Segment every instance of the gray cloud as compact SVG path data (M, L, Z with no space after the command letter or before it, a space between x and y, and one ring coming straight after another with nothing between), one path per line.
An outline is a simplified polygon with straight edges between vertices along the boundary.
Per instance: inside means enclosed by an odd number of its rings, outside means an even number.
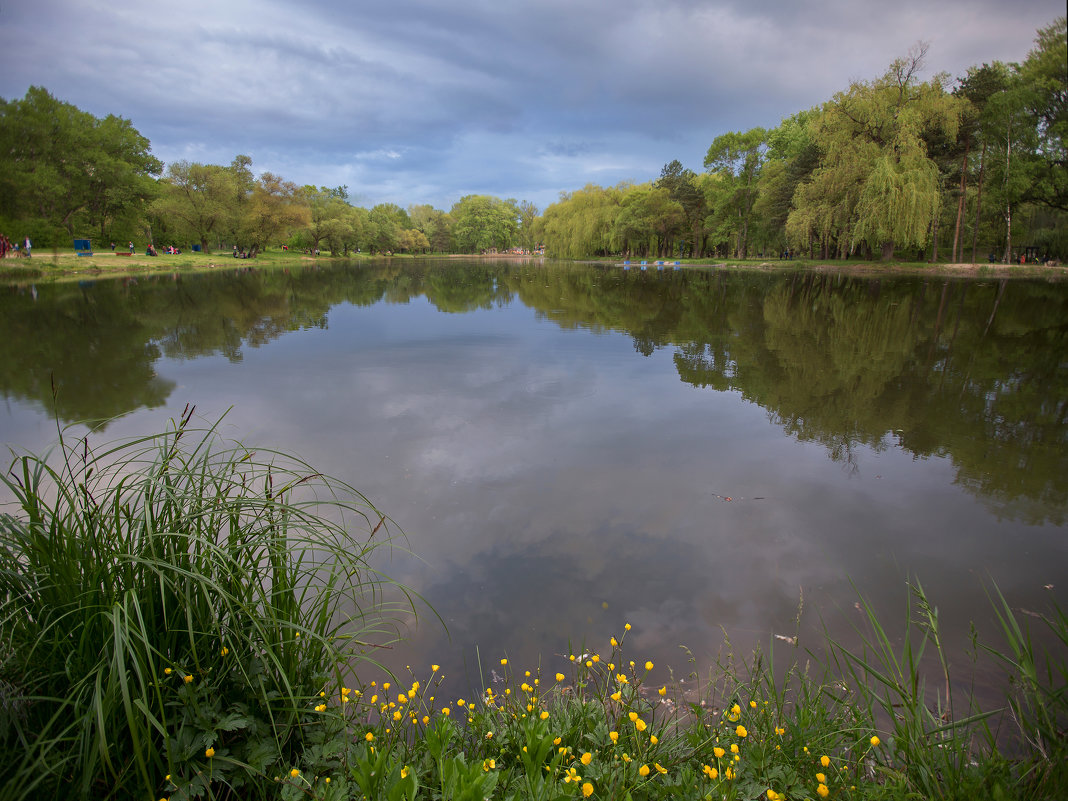
M803 3L776 0L655 2L644 0L487 4L460 0L447 6L427 0L389 2L246 0L217 4L204 0L175 4L121 0L101 6L58 0L16 0L0 9L6 47L0 52L0 96L14 99L36 84L96 115L115 113L131 119L165 161L188 159L227 163L238 153L249 154L257 170L271 170L299 183L348 186L363 202L430 203L446 209L463 194L475 192L532 200L542 207L583 184L654 180L663 164L675 158L697 170L712 139L724 131L776 125L781 118L824 101L851 80L871 80L920 39L930 43L926 74L944 71L955 76L984 61L1024 59L1037 30L1064 12L1058 0L929 3L915 0L891 4L837 0Z

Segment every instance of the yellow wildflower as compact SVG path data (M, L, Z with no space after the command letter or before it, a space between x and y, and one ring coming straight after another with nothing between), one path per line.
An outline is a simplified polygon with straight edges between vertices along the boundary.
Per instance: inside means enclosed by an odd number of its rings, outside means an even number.
M648 660L645 664L645 668L647 671L652 670L654 666L653 662L649 661Z
M589 782L587 782L582 785L582 795L587 798L593 794L594 790L593 785Z
M558 672L555 676L556 682L561 682L565 679L564 674Z
M667 769L663 767L658 763L654 763L654 766L657 771L662 774L666 774L668 773Z
M294 768L290 770L290 774L291 778L296 778L300 776L301 772L298 768Z
M747 731L745 727L740 725L736 728L735 732L738 737L743 738L747 736Z
M205 752L205 757L211 759L215 754L215 749L212 747L208 747Z
M440 669L440 666L436 664L432 664L431 667L433 673L437 673Z
M619 735L620 734L616 731L609 732L609 736L612 742L615 743L618 741Z
M638 771L640 776L645 777L650 773L650 769L647 765L643 764Z
M828 767L830 764L830 759L828 755L824 755L820 757L820 764L824 767Z
M827 785L820 783L817 788L817 794L822 798L826 798L829 794L829 789Z
M879 736L871 736L870 743L872 747L877 747L881 742Z

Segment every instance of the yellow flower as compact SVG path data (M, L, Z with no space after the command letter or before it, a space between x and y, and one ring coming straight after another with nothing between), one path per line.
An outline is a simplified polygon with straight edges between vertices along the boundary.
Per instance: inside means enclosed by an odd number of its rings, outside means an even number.
M402 779L407 777L409 774L410 770L408 766L403 766L400 775Z
M580 759L582 764L588 766L592 760L592 753L588 752L584 752Z
M589 782L587 782L582 785L582 793L583 797L588 797L592 795L594 791L593 785Z
M164 674L169 676L173 672L172 668L168 667L164 669Z
M663 767L658 763L654 763L654 766L657 771L662 774L666 774L668 773L667 769Z
M826 784L827 780L825 774L821 773L817 773L816 776L817 782L821 784Z
M627 631L631 630L631 624L627 623L626 623L624 627L625 630Z
M464 699L462 698L461 698L456 701L456 705L459 707L463 707L466 703Z
M778 801L779 797L775 791L769 788L766 792L766 794L768 801Z
M824 767L828 767L830 764L830 759L828 755L824 755L820 757L820 764Z
M436 664L432 664L431 667L433 673L437 673L440 669L440 666Z
M643 719L639 719L635 721L635 726L637 731L641 732L646 731L647 725Z
M215 755L215 751L213 747L210 747L206 749L205 753L205 757L210 759L211 758Z
M877 747L881 742L878 736L871 736L870 743L872 747Z
M715 780L718 776L718 771L714 768L708 765L703 765L703 771L710 779Z
M382 686L383 691L387 691L389 690L391 686L390 682L384 682Z
M565 679L564 674L558 672L555 676L556 682L561 682Z
M561 739L560 737L556 737L553 741L553 745L555 746L559 746Z
M187 684L192 683L194 677L190 674L188 674L184 676L184 682Z
M730 747L730 750L732 754L738 754L739 752L739 747L736 743L732 743Z
M290 774L291 778L296 778L300 776L302 772L298 769L294 768L290 770Z
M595 654L590 658L592 662L596 663L600 661L600 659L599 655Z
M399 693L397 697L397 702L401 704L405 704L408 700L407 696L403 693Z
M615 743L618 741L619 735L617 731L612 731L608 733L612 742Z
M220 652L222 656L224 656L228 655L229 651L228 647L223 647Z
M315 707L315 711L320 712L324 712L327 708L326 704L320 704Z
M396 721L400 721L402 717L402 713L401 710L396 710L393 714L393 720Z
M736 728L735 732L738 737L743 738L747 736L747 731L745 727L740 725Z
M544 710L540 713L540 719L542 720L546 720L549 716L549 712Z
M495 768L495 759L490 758L483 761L483 769L487 772L490 770Z
M616 647L618 646L618 642L614 636L610 638L610 643L612 647Z
M751 700L749 703L750 707L754 709L757 708L757 704L755 700Z
M508 661L507 658L503 658L500 660L500 664L503 666L507 665Z
M724 773L724 779L730 780L734 778L734 774L731 768L727 767Z
M643 764L639 769L639 775L643 777L648 776L650 769L647 765Z
M654 735L653 734L650 738L650 742L653 746L658 744L658 738Z
M822 798L826 798L829 794L829 789L827 785L820 783L817 788L817 794Z
M578 783L581 779L574 767L568 769L568 771L565 775L564 780L565 783L575 782Z
M611 694L610 698L614 701L619 702L621 699L621 692L617 691L615 693Z
M592 667L593 663L592 660L586 660L585 665L588 668Z
M628 716L631 722L637 721L638 715L636 712L632 711L628 713Z
M485 739L492 739L494 735L495 734L491 731L485 733Z
M661 697L666 696L667 693L666 686L662 686L658 691L658 693Z
M713 748L714 754L717 758L721 758L725 756L726 752L722 747L717 746Z
M654 666L653 662L649 661L648 660L645 664L645 668L647 671L652 670Z

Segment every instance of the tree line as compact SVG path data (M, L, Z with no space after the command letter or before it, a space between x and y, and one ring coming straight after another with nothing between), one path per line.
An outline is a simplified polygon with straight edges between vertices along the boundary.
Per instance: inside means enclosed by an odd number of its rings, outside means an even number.
M129 121L112 115L100 120L34 86L22 100L0 100L0 229L33 236L39 246L60 245L74 236L95 236L100 241L140 238L161 246L197 244L204 250L233 246L252 253L274 244L332 254L482 252L540 248L553 257L779 257L797 254L820 259L859 258L1005 262L1068 257L1068 36L1064 16L1039 31L1023 63L983 63L953 81L946 73L921 80L926 47L921 43L874 80L853 82L822 105L790 115L775 128L726 133L713 139L699 173L671 160L654 181L566 191L542 213L532 203L483 195L466 195L447 212L428 205L379 204L369 209L351 204L347 187L300 186L268 172L254 176L250 157L239 155L227 166L178 161L165 168Z
M726 133L713 139L700 174L672 160L655 181L606 187L591 185L564 195L543 214L540 232L549 253L578 258L620 253L634 256L745 257L799 254L818 259L850 258L976 261L1068 256L1068 50L1064 17L1039 31L1034 46L1021 64L984 63L953 82L946 73L920 80L926 48L921 43L872 81L856 81L821 106L795 113L775 128Z

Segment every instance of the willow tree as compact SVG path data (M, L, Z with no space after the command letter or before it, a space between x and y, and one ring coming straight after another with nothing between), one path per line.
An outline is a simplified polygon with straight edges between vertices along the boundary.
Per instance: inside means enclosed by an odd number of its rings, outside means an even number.
M589 184L581 190L561 194L561 199L547 207L538 223L537 229L549 255L565 258L578 258L597 255L606 255L612 247L612 237L613 227L620 212L621 201L627 187L624 183L610 188Z
M849 250L861 242L881 251L884 260L892 257L895 247L925 246L931 224L940 211L942 200L938 167L926 152L925 139L933 130L955 139L963 102L944 91L948 76L941 74L924 83L918 79L927 47L914 48L906 58L895 60L883 76L872 82L857 82L826 104L812 126L812 137L823 154L820 165L813 173L812 182L834 190L842 202L853 206L820 211L811 206L828 203L825 195L799 187L795 197L795 210L788 225L794 236L823 233L817 229L831 218L839 220L839 233L849 235Z

